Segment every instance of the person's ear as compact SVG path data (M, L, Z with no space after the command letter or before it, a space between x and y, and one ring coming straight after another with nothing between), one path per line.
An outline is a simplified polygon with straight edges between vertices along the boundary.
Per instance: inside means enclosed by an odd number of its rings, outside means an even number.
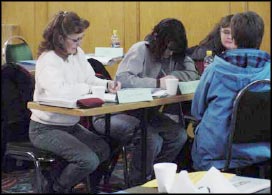
M59 43L64 44L64 37L61 35L59 35Z
M61 35L60 34L58 38L59 42L58 40L59 44L59 47L62 49L66 48L65 47L65 41L63 36Z

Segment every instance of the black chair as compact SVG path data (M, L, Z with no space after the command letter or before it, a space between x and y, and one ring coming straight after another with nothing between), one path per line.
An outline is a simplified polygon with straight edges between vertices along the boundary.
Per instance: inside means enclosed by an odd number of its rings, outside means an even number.
M89 58L88 61L94 70L97 77L104 79L111 80L112 80L112 79L109 73L103 64L99 61L95 59L91 58Z
M230 163L232 159L232 144L247 143L271 142L270 108L271 101L270 96L270 80L257 80L252 82L239 91L235 99L233 105L233 109L231 118L230 133L228 140L228 143L225 166L223 170L227 172L230 168ZM258 168L260 178L265 178L266 169L270 169L270 159L263 162L255 163L250 166ZM264 91L257 92L252 90L257 86L264 87L265 85L269 85L269 89ZM243 167L239 167L235 169L238 174L242 172Z
M29 123L30 119L30 112L27 108L27 102L32 100L34 89L34 79L32 75L26 70L22 67L14 63L10 63L8 64L4 64L1 68L1 74L2 80L1 84L2 88L2 96L1 103L2 107L1 112L1 126L2 135L5 137L6 132L12 124L22 121ZM22 141L17 141L11 142L7 141L4 143L5 149L3 156L3 160L8 157L18 160L28 161L32 161L34 165L35 171L36 189L38 193L44 193L43 184L42 165L47 165L56 162L63 161L59 157L50 152L36 148L32 144L29 140L24 140ZM90 179L88 176L87 181L87 186L89 193L91 190ZM18 128L18 133L20 130Z
M33 60L33 58L31 50L28 44L24 38L20 36L12 36L4 43L3 54L3 58L5 63L17 62L25 60Z

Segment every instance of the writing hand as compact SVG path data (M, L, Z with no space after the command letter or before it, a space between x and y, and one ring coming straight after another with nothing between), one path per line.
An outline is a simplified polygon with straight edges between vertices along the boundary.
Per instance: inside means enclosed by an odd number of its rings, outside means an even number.
M119 90L121 89L121 83L118 81L109 81L108 88L109 92L111 93L115 93Z

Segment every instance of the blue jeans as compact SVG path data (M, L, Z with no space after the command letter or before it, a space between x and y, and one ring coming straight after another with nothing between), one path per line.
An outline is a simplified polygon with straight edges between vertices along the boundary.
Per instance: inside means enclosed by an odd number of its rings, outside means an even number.
M160 121L156 121L156 123L149 122L147 129L147 143L146 169L147 178L150 179L153 174L154 174L153 169L153 164L161 162L173 162L176 158L179 153L187 140L187 134L184 128L180 124L175 122L169 118L165 116L166 117L162 117ZM142 161L141 160L141 152L142 154L141 145L141 138L136 146L132 156L132 160L130 170L130 182L131 186L142 184L141 173L142 173L141 166Z
M70 189L95 170L101 162L105 161L109 158L110 150L109 146L107 142L99 136L91 132L82 126L78 124L71 126L66 126L48 125L39 123L31 120L30 122L29 135L30 140L35 147L43 149L52 152L58 156L62 158L68 162L67 166L63 169L59 176L54 184L53 188L58 189L62 188L65 189Z
M140 120L135 117L125 114L119 113L117 114L113 114L111 115L110 124L110 137L117 141L121 144L124 144L131 140L133 134L135 130L135 129L139 129L140 124ZM104 115L101 116L93 117L93 125L95 129L98 133L105 134L105 120Z
M187 139L187 134L184 128L180 124L175 122L161 113L158 118L156 117L157 120L153 121L149 121L147 129L147 157L146 166L147 176L151 177L153 173L153 164L159 162L173 162L181 150ZM122 141L129 138L135 128L139 128L140 120L136 117L124 114L117 114L111 116L111 137ZM131 186L138 185L142 183L141 172L142 174L141 165L142 161L141 157L141 153L142 149L141 147L140 130L135 137L135 147L132 152L132 160L130 164L130 172L129 177ZM105 118L96 118L94 121L94 126L97 131L104 133L105 125Z

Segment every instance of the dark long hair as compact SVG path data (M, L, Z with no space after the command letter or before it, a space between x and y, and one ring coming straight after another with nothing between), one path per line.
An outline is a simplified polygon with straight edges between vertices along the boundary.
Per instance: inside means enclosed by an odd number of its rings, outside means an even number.
M233 17L233 14L231 14L221 18L219 22L219 23L216 24L211 32L201 41L200 41L199 45L201 46L205 46L212 49L215 53L217 55L221 54L222 52L226 50L224 46L222 45L220 33L221 28L225 28L230 27L231 18Z
M150 34L146 36L145 40L149 42L148 46L153 56L156 60L160 60L164 52L168 46L170 47L169 49L173 50L173 58L175 61L180 60L184 60L185 55L188 44L185 28L181 21L178 20L174 18L168 18L161 20L153 29L153 30ZM170 46L167 44L171 44Z
M38 51L38 56L40 56L42 52L46 51L53 50L59 55L64 58L67 57L67 53L65 48L64 47L64 40L67 35L72 34L76 34L81 33L86 29L89 27L89 21L86 20L79 17L76 13L72 12L69 12L59 11L53 18L49 23L45 30L44 29L43 36L44 40L40 43Z

